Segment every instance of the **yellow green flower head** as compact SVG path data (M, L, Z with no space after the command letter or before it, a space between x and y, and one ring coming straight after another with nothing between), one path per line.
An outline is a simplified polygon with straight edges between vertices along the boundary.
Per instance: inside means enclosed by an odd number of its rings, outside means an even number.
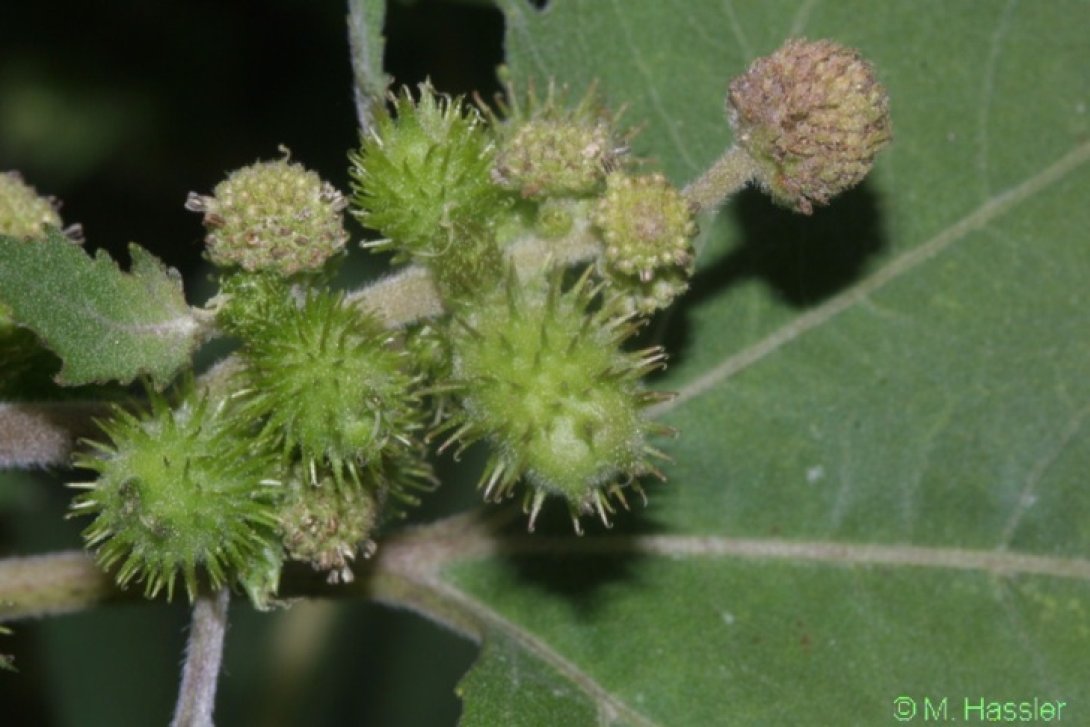
M58 203L53 199L39 195L34 188L24 182L20 174L14 171L0 172L0 234L28 240L39 238L44 235L47 228L61 228L63 224L58 211ZM80 231L77 226L66 232L74 241L79 242Z
M209 261L220 267L239 267L246 271L269 271L284 276L320 270L328 259L342 251L348 237L343 224L343 212L347 205L346 200L334 187L300 165L291 163L286 159L257 163L237 170L216 186L212 197L191 193L186 204L187 209L203 213L207 234L205 239Z

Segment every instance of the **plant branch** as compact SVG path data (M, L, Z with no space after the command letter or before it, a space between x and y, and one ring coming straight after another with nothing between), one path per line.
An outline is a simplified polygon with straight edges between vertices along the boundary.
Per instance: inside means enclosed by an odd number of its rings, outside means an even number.
M170 727L211 727L214 723L212 717L227 625L227 613L229 601L229 589L223 588L211 594L203 593L198 596L194 604L191 629L178 700Z
M15 557L0 560L0 620L5 621L79 611L98 604L124 597L124 595L84 551L75 550L37 556Z
M388 328L399 328L420 320L441 315L444 311L443 303L431 273L423 266L411 265L378 280L352 293L347 298L348 302L372 313Z
M354 80L354 99L361 133L366 133L372 126L375 106L382 103L389 81L383 70L383 43L382 29L385 13L385 0L349 0L347 24L349 33L350 54Z
M672 557L764 559L851 565L971 570L1005 576L1025 574L1090 581L1090 560L1032 555L1001 551L980 551L919 546L786 540L774 538L736 538L681 536L605 536L574 538L500 534L500 527L519 513L516 507L455 515L429 525L408 529L385 540L374 558L357 565L357 577L350 585L329 585L321 575L305 568L286 570L280 584L283 598L362 596L416 611L472 639L479 638L482 626L472 612L447 595L450 586L440 576L449 563L498 555L648 555ZM121 592L84 551L70 551L48 555L0 560L0 621L74 611L121 599L139 599L139 589Z
M355 291L348 296L347 301L372 313L388 328L399 328L427 318L441 316L445 311L443 301L431 273L425 266L413 264ZM578 220L567 235L554 239L542 239L532 234L515 240L507 246L507 256L521 277L526 277L553 265L569 265L594 259L601 251L600 243L592 231L588 220Z
M740 147L732 146L710 167L699 177L685 187L682 193L700 211L713 211L723 203L728 197L741 189L753 179L758 169L751 156Z

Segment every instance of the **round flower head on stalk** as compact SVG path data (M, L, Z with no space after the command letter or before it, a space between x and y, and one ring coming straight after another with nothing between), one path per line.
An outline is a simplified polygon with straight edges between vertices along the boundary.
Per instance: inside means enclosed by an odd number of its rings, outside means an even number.
M220 267L238 266L249 272L267 271L286 276L321 270L328 259L342 251L348 237L343 225L343 212L347 205L346 200L333 186L299 164L289 162L286 150L284 159L258 163L236 170L216 186L211 197L190 193L185 208L204 214L203 222L208 232L205 239L209 261Z
M606 277L622 297L626 307L646 314L664 307L687 288L688 279L693 272L695 256L692 241L697 232L692 205L660 173L639 177L615 172L608 177L606 192L598 203L593 219L602 236L604 251L600 265Z
M595 511L608 526L612 497L625 504L621 487L647 474L661 475L648 459L659 453L647 443L648 435L664 431L646 419L640 409L663 396L640 389L639 378L662 365L664 356L658 348L628 354L619 345L635 331L629 317L616 317L611 306L590 310L598 291L590 286L586 273L570 291L561 291L561 276L556 273L547 291L519 288L512 278L492 299L456 318L452 335L454 382L460 386L463 409L442 428L454 430L444 447L457 440L463 446L486 437L494 450L481 481L486 499L498 500L511 495L521 478L528 483L523 506L530 514L530 530L546 498L551 495L566 499L577 531L581 532L578 516Z
M275 502L279 495L275 457L253 448L251 437L220 406L198 397L189 385L179 404L172 409L160 395L150 391L151 410L138 416L118 408L113 418L100 424L110 442L87 442L94 450L77 458L76 465L97 472L95 481L71 485L86 490L73 501L73 515L92 515L95 519L83 532L88 546L97 551L97 561L106 569L117 568L116 581L123 587L132 581L143 582L146 596L153 597L164 589L170 599L179 574L192 601L198 592L200 572L213 589L232 583L247 573L253 563L267 560L267 553L278 551Z
M59 211L59 203L54 199L39 195L34 188L24 182L20 174L14 171L0 172L0 234L28 240L37 239L44 236L48 228L62 229L63 224ZM64 230L64 234L75 243L82 243L82 231L79 225L74 225Z
M347 473L356 484L362 480L359 468L377 461L383 449L414 448L416 431L422 426L423 408L417 393L419 381L409 370L410 360L395 336L367 314L344 303L340 295L314 292L298 307L289 307L283 318L242 349L247 363L242 391L237 394L247 415L264 423L264 433L276 440L286 456L300 455L313 484L318 482L318 470L328 466L338 484Z
M757 59L744 74L730 83L726 109L738 143L754 161L758 181L776 201L805 214L811 213L814 205L826 204L833 196L859 183L871 168L876 155L892 138L888 94L876 77L873 67L856 51L828 40L810 41L793 38L769 56Z

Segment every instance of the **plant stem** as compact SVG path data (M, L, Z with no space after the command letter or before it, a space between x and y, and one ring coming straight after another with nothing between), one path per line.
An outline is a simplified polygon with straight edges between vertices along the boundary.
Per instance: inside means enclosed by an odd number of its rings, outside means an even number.
M701 211L710 211L716 209L730 196L742 188L753 179L757 171L757 167L751 156L740 147L732 146L709 168L698 178L685 187L682 194Z
M109 576L104 573L86 552L74 550L38 556L6 558L0 561L0 621L78 611L122 596Z
M430 272L424 266L412 265L356 291L348 296L348 301L372 313L388 328L398 328L423 319L441 315L444 311L443 303Z
M212 594L203 593L197 597L194 606L186 660L183 670L179 696L171 727L213 727L212 716L227 624L227 612L229 600L229 589L223 588Z
M383 42L382 29L385 13L385 3L372 0L349 0L347 24L349 33L350 55L354 81L354 99L361 133L367 133L372 126L375 106L382 104L389 80L383 69Z
M445 311L444 304L431 272L423 265L411 265L354 292L347 297L348 302L374 313L387 328L399 328L427 318L441 316ZM506 248L508 258L522 277L528 276L555 264L573 264L593 259L601 252L600 243L590 228L589 220L580 220L574 225L572 231L559 239L541 239L533 235L514 240Z

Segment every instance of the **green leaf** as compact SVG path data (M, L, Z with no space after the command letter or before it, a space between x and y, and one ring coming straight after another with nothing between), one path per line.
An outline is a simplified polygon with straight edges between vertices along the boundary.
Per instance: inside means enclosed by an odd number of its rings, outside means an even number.
M650 507L621 519L618 531L547 540L505 536L448 564L439 591L472 613L486 642L479 663L461 685L467 721L474 724L894 724L899 696L914 700L917 722L943 708L951 720L984 722L988 702L1066 702L1061 717L1084 722L1090 693L1090 385L1090 252L1086 200L1090 195L1090 78L1084 70L1090 7L1086 2L1012 3L854 1L566 0L539 12L524 0L501 0L508 24L508 61L517 83L553 76L578 90L596 78L613 105L627 104L626 121L645 125L634 153L657 160L679 184L696 176L731 141L721 105L728 80L790 36L828 37L864 51L891 92L896 139L865 184L807 219L776 208L752 190L738 196L705 228L700 273L684 305L661 323L674 363L659 387L681 392L660 414L682 434L668 445L670 484L650 487Z
M125 384L145 374L160 388L168 384L179 369L188 363L201 335L201 329L184 300L181 280L176 271L165 267L154 256L136 245L130 245L131 273L123 273L103 250L93 258L55 231L47 239L32 243L0 235L0 301L10 307L14 320L34 331L64 362L56 381L68 386L116 380Z

